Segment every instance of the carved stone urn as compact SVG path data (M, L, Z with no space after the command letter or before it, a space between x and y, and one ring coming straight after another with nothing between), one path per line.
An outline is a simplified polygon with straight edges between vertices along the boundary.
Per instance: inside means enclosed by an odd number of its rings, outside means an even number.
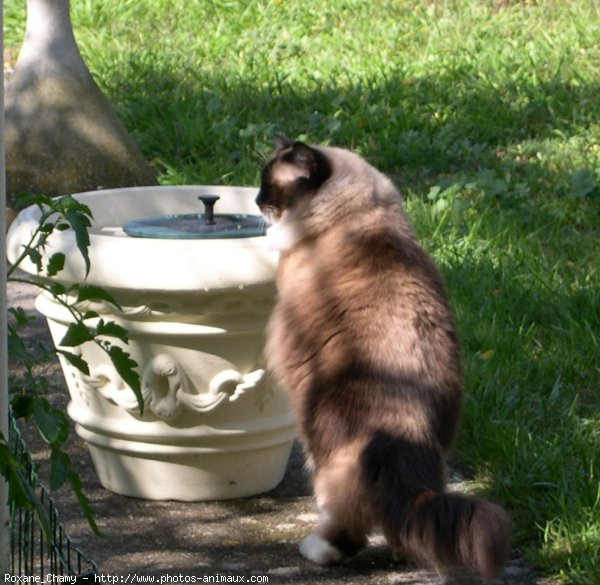
M198 195L208 194L220 196L220 213L255 214L255 190L249 188L188 186L128 188L82 193L74 197L91 208L94 219L90 234L90 271L86 282L100 286L112 294L122 308L96 301L84 307L127 328L129 335L127 350L139 365L145 408L141 415L136 399L102 351L90 342L79 347L91 370L86 376L65 361L61 362L70 394L68 412L79 435L87 442L100 482L108 489L126 495L152 499L201 500L226 499L257 494L275 487L283 477L295 433L286 398L274 387L263 369L263 331L274 301L277 256L267 249L264 236L218 239L157 239L128 236L122 228L127 222L167 214L188 214L198 212ZM66 254L65 269L56 276L65 284L84 281L85 267L76 247L74 233L67 231L53 234L46 253L61 251ZM14 260L39 221L39 210L32 206L22 211L12 224L7 240L8 258ZM59 344L72 320L68 311L45 293L36 300L37 309L47 318L54 341ZM24 263L20 267L36 275L35 265Z

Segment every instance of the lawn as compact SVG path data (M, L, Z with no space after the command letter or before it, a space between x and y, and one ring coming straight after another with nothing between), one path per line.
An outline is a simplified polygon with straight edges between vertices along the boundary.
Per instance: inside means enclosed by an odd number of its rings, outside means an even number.
M311 2L234 0L71 0L75 34L89 68L165 184L258 184L260 166L271 149L274 131L315 142L353 148L397 181L423 242L442 266L459 326L467 384L463 425L452 463L468 472L474 490L487 492L510 509L516 522L515 546L541 571L573 583L600 583L600 179L600 4L594 0L502 1L315 0ZM19 45L24 27L24 1L5 1L5 43Z

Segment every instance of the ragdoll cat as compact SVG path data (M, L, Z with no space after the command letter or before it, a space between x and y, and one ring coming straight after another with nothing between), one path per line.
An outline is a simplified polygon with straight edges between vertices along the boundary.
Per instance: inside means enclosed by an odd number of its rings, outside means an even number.
M281 252L277 278L278 300L267 329L267 359L270 370L289 393L313 481L320 518L316 531L301 543L300 552L318 564L336 563L366 546L368 533L381 528L395 556L440 569L467 565L486 579L500 571L509 554L510 520L502 508L485 500L445 491L445 453L453 442L459 421L462 382L458 342L440 275L429 255L420 246L402 206L401 198L390 180L355 154L338 148L311 146L279 137L277 150L264 168L257 204L272 226L268 233L272 246Z

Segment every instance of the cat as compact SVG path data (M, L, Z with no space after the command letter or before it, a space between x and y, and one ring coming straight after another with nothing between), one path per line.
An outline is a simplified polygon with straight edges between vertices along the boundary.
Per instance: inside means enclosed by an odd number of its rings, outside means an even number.
M446 492L445 456L457 433L461 408L462 376L457 335L441 277L433 261L418 242L399 195L391 180L357 155L341 148L314 146L278 136L277 148L264 168L256 203L270 225L267 235L273 248L280 252L277 280L277 301L267 327L266 357L269 370L288 392L312 479L320 519L316 531L301 542L300 553L322 566L339 562L365 548L369 533L381 529L395 557L442 570L452 567L469 567L486 580L500 572L510 553L511 520L503 508L482 498Z

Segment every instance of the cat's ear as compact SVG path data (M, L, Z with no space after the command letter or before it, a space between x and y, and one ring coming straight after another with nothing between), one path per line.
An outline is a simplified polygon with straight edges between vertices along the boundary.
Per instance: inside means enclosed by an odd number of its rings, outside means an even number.
M296 184L294 188L299 187L298 180L308 180L308 183L304 182L305 188L308 184L313 191L331 176L332 170L330 162L323 152L318 148L312 147L300 141L289 142L283 152L278 153L270 167L273 179L281 186Z
M277 150L281 150L292 147L294 145L294 141L281 134L275 134L274 137L275 143L275 147Z
M292 162L296 170L297 177L301 177L310 178L316 166L316 158L315 151L309 146L301 142L297 141L292 144L292 149L285 158L291 162Z

